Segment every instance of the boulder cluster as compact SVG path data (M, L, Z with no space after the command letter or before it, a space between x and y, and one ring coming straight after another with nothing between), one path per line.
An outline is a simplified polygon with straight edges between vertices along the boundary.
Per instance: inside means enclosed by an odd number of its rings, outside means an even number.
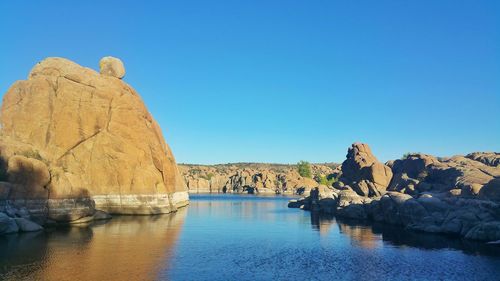
M452 234L471 239L487 241L500 241L500 153L474 153L464 156L456 156L449 158L437 158L430 155L417 153L408 155L403 158L383 164L378 162L366 144L357 144L352 145L342 166L338 181L332 187L320 186L316 189L318 195L290 201L289 206L328 213L344 218L370 220L403 226L409 229L428 232Z
M308 193L314 187L318 185L317 181L312 178L304 177L299 174L296 165L253 163L239 163L237 164L203 165L179 165L180 170L183 175L188 187L189 193L224 193L277 194L303 194ZM313 177L324 176L336 173L335 164L312 164L311 169Z
M15 82L3 97L0 120L0 210L3 221L19 220L17 216L9 215L8 208L14 208L29 213L30 217L41 224L53 222L71 223L103 216L99 211L118 214L146 214L169 213L188 203L188 197L184 182L178 171L173 154L165 142L160 128L147 109L138 93L121 79L126 74L123 64L118 58L106 57L100 61L100 73L63 58L48 58L35 65L26 80Z

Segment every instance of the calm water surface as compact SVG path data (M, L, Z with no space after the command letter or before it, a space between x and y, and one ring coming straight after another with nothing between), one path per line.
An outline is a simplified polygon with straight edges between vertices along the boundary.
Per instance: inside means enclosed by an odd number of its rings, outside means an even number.
M49 229L44 232L0 237L0 280L500 280L500 248L449 237L404 231L400 228L377 225L373 226L321 217L296 209L287 209L287 197L257 197L237 195L199 195L191 197L191 205L175 214L147 217L115 217L111 221L90 226Z

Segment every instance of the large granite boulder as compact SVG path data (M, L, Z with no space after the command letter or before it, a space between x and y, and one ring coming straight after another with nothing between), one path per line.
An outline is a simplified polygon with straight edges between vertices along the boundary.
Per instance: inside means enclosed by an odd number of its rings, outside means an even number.
M392 191L396 191L408 194L415 195L426 192L440 193L443 192L451 192L463 197L476 197L484 186L489 183L495 184L494 179L500 177L500 166L495 166L495 154L474 153L470 154L466 157L461 156L439 159L429 155L417 153L409 155L403 159L399 159L392 162L391 165L394 175L387 190ZM458 194L456 190L460 190Z
M393 173L393 177L387 190L390 191L396 191L409 194L414 194L418 193L417 187L419 183L425 179L427 175L427 167L432 164L440 162L436 158L430 155L416 153L409 155L403 159L394 160L390 165Z
M495 167L486 165L479 161L474 160L461 156L455 156L447 159L443 159L439 162L428 166L427 171L427 176L424 182L418 187L420 192L430 191L433 192L442 192L457 188L461 189L461 196L465 197L469 196L469 197L478 195L482 187L496 177L500 177L500 166Z
M380 196L385 192L392 178L393 174L390 167L379 162L367 144L359 143L354 143L348 150L347 158L341 165L342 174L340 179L345 185L349 185L356 193L362 196Z
M124 74L123 64L115 59L102 59L101 64L101 74L63 58L48 58L35 65L27 80L15 82L4 96L1 110L0 169L11 185L8 199L18 205L23 205L40 214L59 221L70 221L92 215L97 208L111 213L128 214L154 214L174 211L188 202L186 187L178 172L173 154L165 142L160 128L146 108L139 94L131 87L120 79Z
M334 214L339 217L354 219L369 219L379 222L404 226L409 229L427 232L452 234L470 239L486 241L500 241L500 165L498 165L498 153L473 153L466 156L456 156L448 158L439 158L419 153L410 154L402 159L387 162L386 166L380 166L367 146L363 144L354 144L349 150L346 161L342 164L340 182L334 184L333 188L323 192L327 196L320 196L318 204L320 212ZM290 202L289 207L300 207L307 210L308 202L313 201L310 196L295 202ZM393 176L391 180L385 171L386 167L392 169ZM389 179L390 183L387 189L383 189Z
M492 179L486 184L482 187L479 193L479 197L482 199L486 199L500 202L500 177L499 177Z
M500 166L500 153L496 152L476 152L466 155L465 157L482 163L489 166L495 167Z

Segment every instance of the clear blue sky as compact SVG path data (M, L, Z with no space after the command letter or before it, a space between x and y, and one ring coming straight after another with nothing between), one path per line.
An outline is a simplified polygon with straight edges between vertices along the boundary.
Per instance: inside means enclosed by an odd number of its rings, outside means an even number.
M35 63L49 56L66 57L82 65L97 69L99 59L109 54L124 60L127 73L124 80L137 90L160 125L178 161L190 163L270 162L292 163L302 159L314 162L342 161L350 144L357 141L367 142L381 161L396 158L407 152L418 151L444 156L479 151L500 151L500 1L453 0L411 1L173 1L0 1L0 90L2 95L15 80L24 79Z

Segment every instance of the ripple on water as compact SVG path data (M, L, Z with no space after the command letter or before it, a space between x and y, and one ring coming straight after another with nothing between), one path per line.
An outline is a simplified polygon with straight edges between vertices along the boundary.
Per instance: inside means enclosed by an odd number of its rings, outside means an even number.
M495 280L500 274L500 248L470 241L438 235L418 233L385 225L369 225L358 222L336 220L332 217L319 216L296 209L287 209L287 197L265 197L224 195L220 196L192 196L191 205L175 214L149 217L116 217L109 222L80 227L50 229L44 232L0 237L0 279L5 280L279 280L301 279L306 280Z

